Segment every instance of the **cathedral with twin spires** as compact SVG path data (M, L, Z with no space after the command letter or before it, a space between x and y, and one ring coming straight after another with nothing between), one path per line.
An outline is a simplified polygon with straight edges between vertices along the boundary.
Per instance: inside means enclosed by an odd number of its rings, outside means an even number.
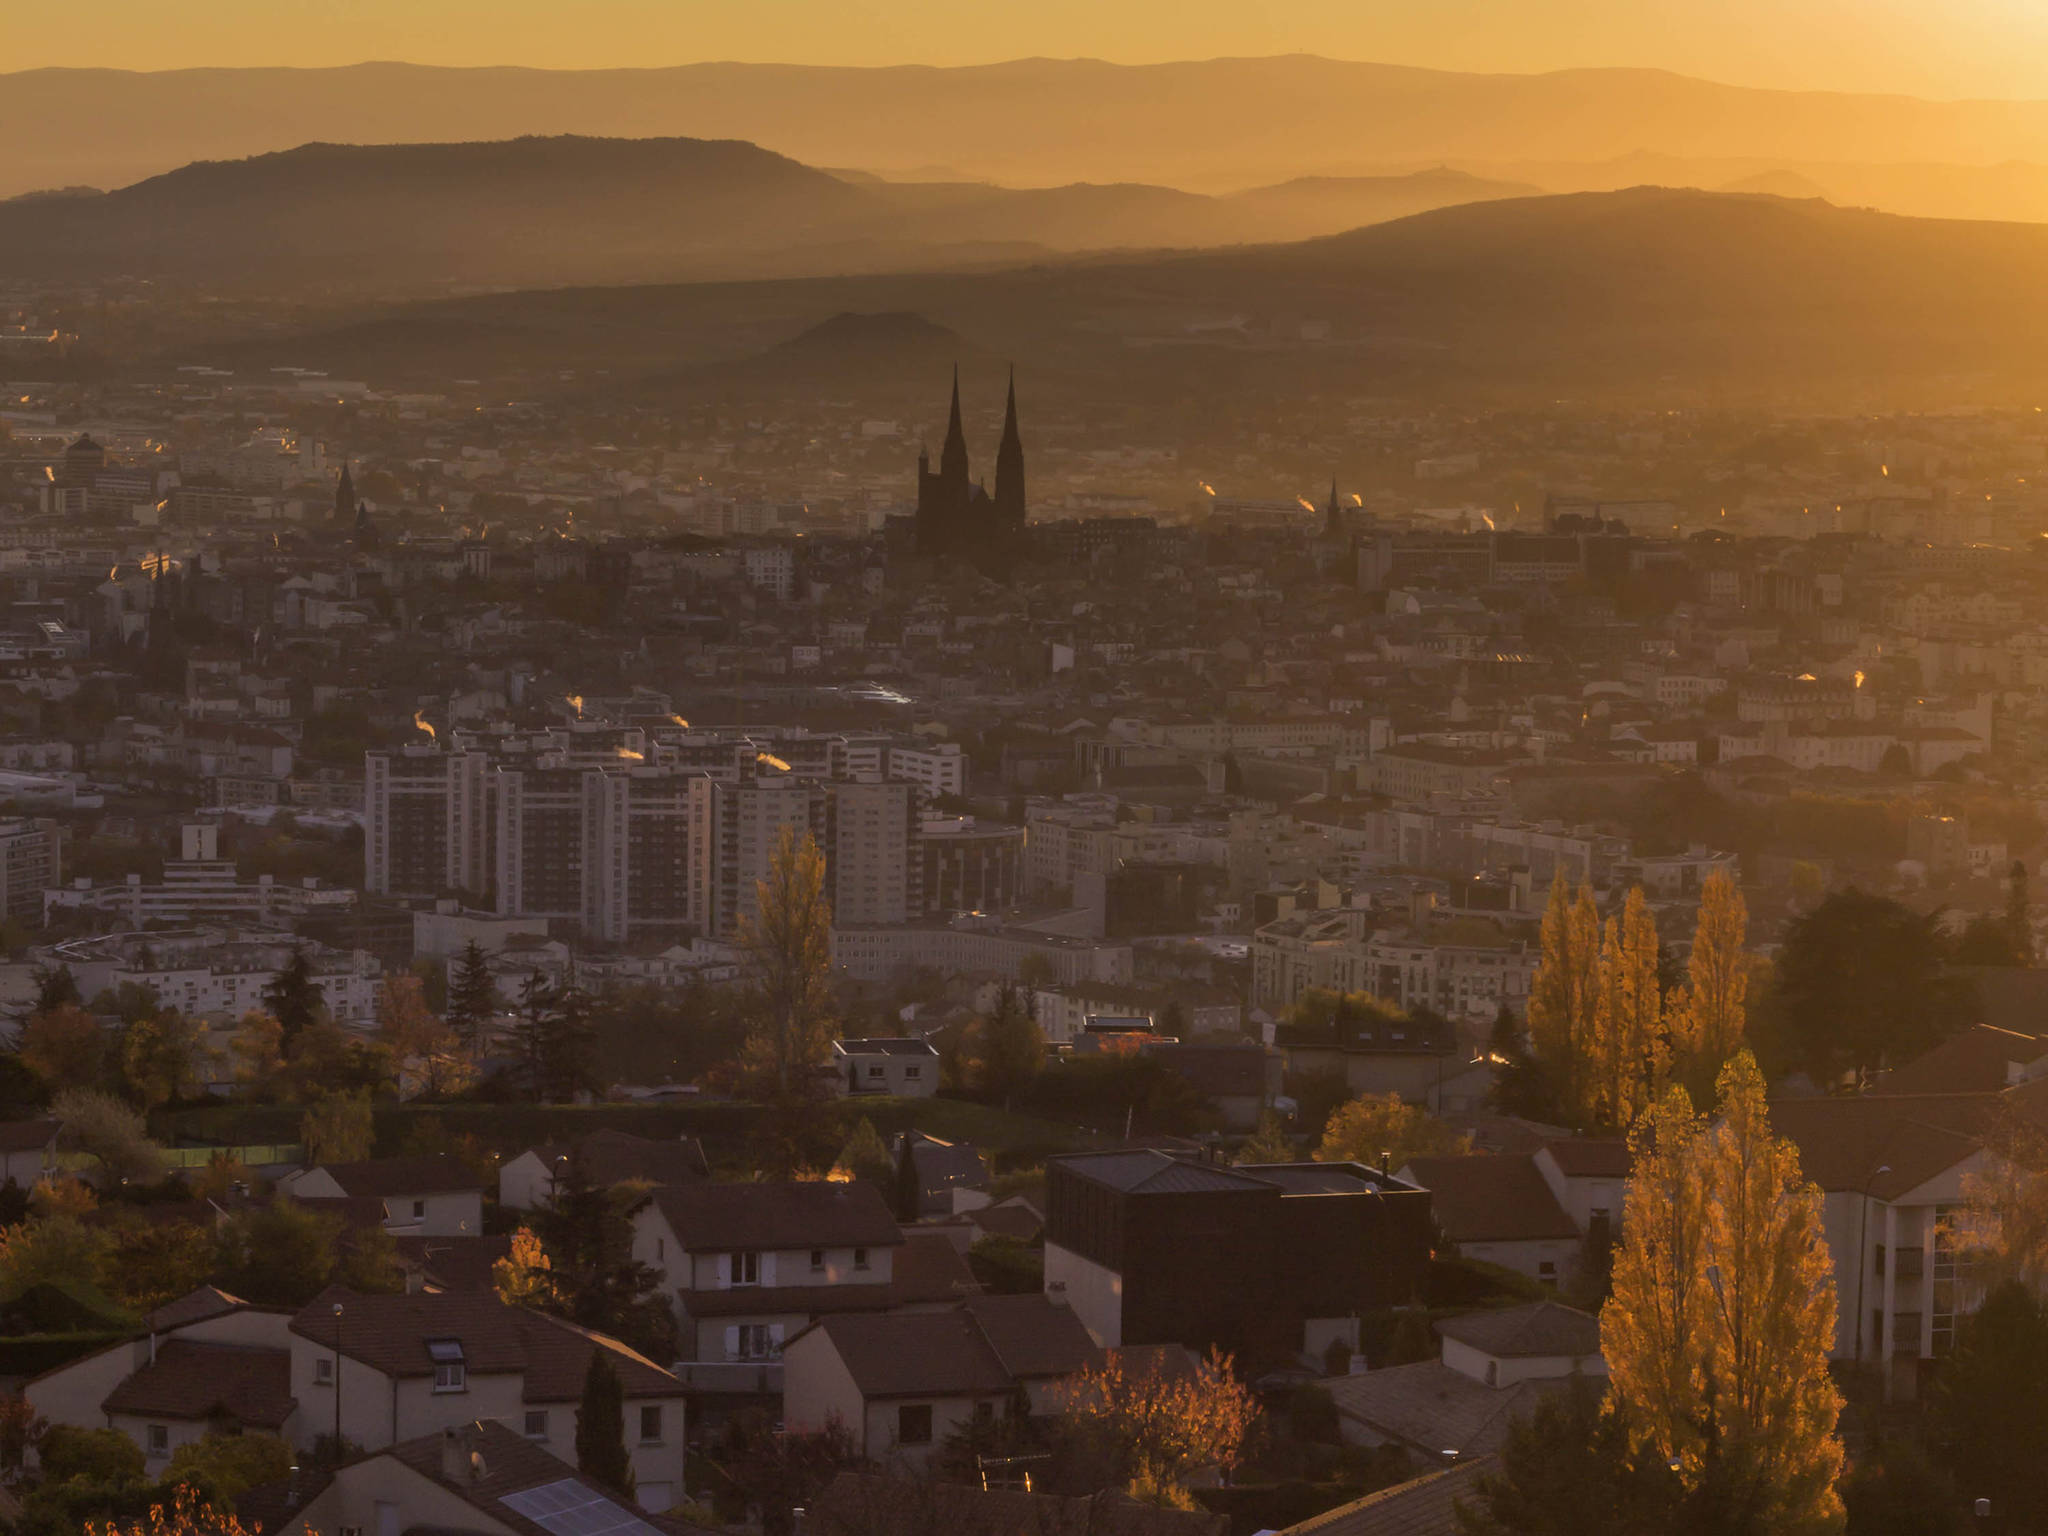
M919 453L915 529L918 554L928 557L951 557L980 561L1021 544L1026 518L1023 450L1018 425L1013 373L1010 381L1004 426L997 454L993 495L980 482L970 480L956 366L954 376L949 423L937 471L932 471L928 449Z

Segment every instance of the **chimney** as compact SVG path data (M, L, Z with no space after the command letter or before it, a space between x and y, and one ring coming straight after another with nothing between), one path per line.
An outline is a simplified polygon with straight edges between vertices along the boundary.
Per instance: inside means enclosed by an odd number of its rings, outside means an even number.
M467 1458L461 1432L455 1425L444 1428L441 1440L440 1477L444 1483L458 1484L465 1480Z

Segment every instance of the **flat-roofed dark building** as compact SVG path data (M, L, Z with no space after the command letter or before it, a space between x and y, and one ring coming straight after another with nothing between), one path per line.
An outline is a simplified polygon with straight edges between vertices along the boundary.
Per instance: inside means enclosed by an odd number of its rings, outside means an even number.
M1198 1351L1219 1346L1253 1371L1305 1356L1317 1360L1334 1340L1358 1347L1358 1314L1420 1299L1430 1250L1430 1200L1427 1192L1362 1165L1311 1163L1229 1167L1152 1149L1057 1156L1048 1163L1045 1270L1047 1291L1067 1303L1104 1346L1180 1343Z

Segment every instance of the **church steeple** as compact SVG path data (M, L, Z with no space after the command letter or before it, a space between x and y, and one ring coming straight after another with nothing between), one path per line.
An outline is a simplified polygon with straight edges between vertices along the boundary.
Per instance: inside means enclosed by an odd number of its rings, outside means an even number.
M1009 381L1005 421L996 461L994 502L999 522L1009 531L1021 530L1025 521L1025 482L1023 449L1018 424L1013 367Z
M333 515L333 521L340 525L348 525L355 516L356 497L349 465L344 460L336 485Z
M1322 535L1324 539L1333 541L1342 539L1346 533L1344 520L1337 492L1336 483L1333 477Z
M954 369L948 431L941 452L940 477L948 483L964 488L968 482L969 472L968 452L965 440L960 399L957 363Z

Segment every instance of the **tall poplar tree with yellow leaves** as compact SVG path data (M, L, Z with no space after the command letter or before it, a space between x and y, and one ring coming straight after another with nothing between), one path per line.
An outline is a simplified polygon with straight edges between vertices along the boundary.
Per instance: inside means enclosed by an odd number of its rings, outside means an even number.
M1615 1258L1613 1294L1600 1319L1614 1410L1624 1417L1637 1453L1674 1462L1685 1485L1708 1504L1742 1508L1751 1528L1802 1536L1824 1536L1841 1530L1845 1513L1836 1486L1844 1454L1835 1430L1841 1402L1826 1370L1838 1310L1831 1261L1822 1230L1820 1191L1802 1175L1796 1149L1769 1128L1761 1073L1745 1050L1721 1070L1717 1114L1710 1123L1695 1116L1682 1087L1675 1086L1636 1124L1623 1239Z

